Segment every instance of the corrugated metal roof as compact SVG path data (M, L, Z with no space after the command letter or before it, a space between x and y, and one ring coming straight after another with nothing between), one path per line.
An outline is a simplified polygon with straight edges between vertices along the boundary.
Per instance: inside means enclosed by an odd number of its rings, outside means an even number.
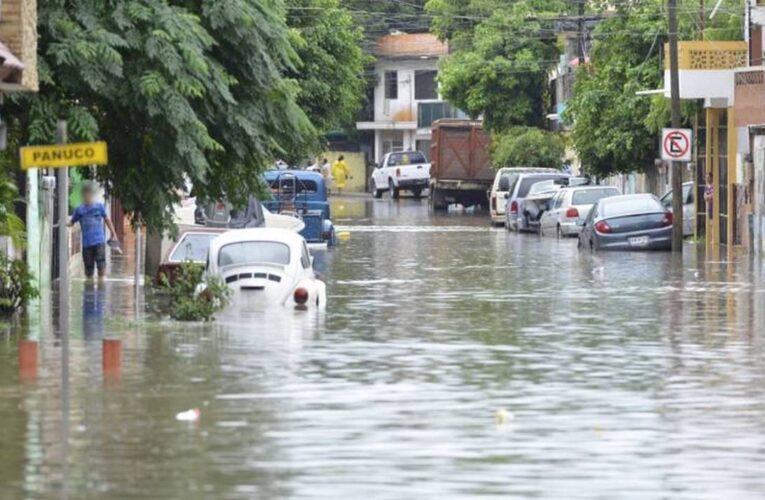
M448 54L448 48L447 44L439 40L435 35L428 33L422 33L410 34L401 33L388 35L378 38L375 49L375 55L382 57L398 58L419 57L438 57Z

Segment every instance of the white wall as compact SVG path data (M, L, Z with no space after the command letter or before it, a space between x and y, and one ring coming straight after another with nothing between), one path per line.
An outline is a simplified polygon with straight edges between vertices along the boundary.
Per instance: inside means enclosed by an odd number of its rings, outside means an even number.
M437 59L417 60L398 60L380 59L375 68L378 79L378 83L375 89L375 121L381 122L390 121L402 121L417 122L417 102L437 102L438 100L419 101L414 98L415 70L437 70ZM386 71L398 71L398 98L394 100L385 99L385 75Z

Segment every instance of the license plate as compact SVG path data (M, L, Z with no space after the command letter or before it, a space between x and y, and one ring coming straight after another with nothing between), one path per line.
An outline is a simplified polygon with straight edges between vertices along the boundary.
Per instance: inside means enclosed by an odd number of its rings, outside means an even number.
M649 237L647 236L642 236L638 237L633 237L628 239L630 246L635 247L644 247L648 245L649 243Z

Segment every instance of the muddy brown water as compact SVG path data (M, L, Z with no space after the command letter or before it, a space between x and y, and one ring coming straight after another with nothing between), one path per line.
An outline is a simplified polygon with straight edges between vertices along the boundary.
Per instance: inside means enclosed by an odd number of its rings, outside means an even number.
M210 326L179 324L157 318L150 296L144 320L136 321L129 280L112 279L100 289L74 282L67 357L49 305L26 327L7 327L0 336L0 498L392 498L762 498L765 494L765 272L762 264L738 257L730 262L706 257L691 245L681 260L669 254L578 254L575 241L512 235L488 226L484 215L431 216L423 202L349 199L334 201L335 222L351 235L337 251L316 253L316 265L328 283L329 309L321 316L282 314L247 317L229 313ZM39 338L40 364L36 379L20 378L16 358L19 338ZM120 377L101 375L101 338L123 339L123 364ZM177 422L176 413L198 407L202 416L197 423Z

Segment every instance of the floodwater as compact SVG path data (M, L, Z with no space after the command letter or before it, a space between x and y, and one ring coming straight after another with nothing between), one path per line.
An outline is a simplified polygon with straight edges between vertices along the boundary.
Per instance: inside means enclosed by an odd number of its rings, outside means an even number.
M681 261L669 254L578 254L575 241L513 235L489 227L484 216L430 216L424 202L350 199L335 201L335 221L352 234L338 250L316 254L316 265L328 282L329 308L323 316L284 314L255 317L227 315L213 325L186 325L158 319L152 296L145 298L148 312L136 320L130 282L115 278L99 289L73 283L68 344L60 339L48 307L25 328L9 327L0 336L0 498L207 498L211 499L330 498L764 498L765 486L765 269L747 258L707 258L690 244ZM20 376L16 359L19 338L39 338L40 364L37 374ZM123 363L120 375L101 374L101 338L123 339ZM198 407L202 415L197 423L178 422L176 413Z

